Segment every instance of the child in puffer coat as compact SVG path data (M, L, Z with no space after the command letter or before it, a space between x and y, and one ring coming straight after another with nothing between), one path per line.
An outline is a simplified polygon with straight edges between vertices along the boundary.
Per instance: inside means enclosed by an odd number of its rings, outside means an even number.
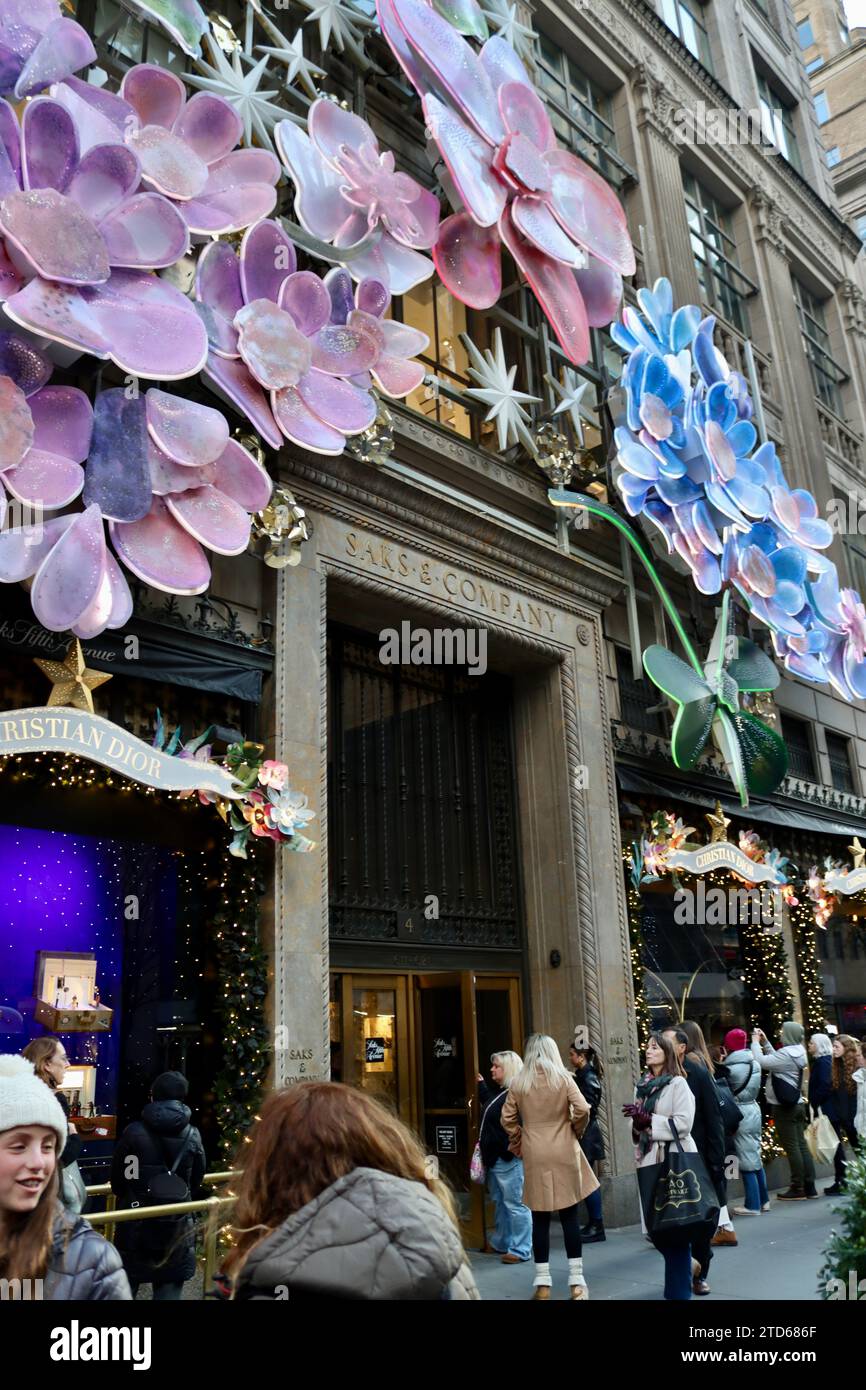
M741 1121L733 1137L736 1155L744 1188L744 1206L734 1207L734 1214L741 1216L756 1216L769 1209L769 1195L761 1152L762 1114L757 1099L761 1086L762 1072L749 1047L746 1031L732 1028L724 1037L725 1063L731 1091L741 1112Z

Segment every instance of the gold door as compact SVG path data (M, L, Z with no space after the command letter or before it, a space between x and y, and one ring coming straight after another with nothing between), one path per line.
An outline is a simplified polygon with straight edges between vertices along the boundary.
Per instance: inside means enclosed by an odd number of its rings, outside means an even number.
M413 1118L409 1057L411 1042L407 1003L406 976L344 973L332 976L332 1078L358 1087L392 1109L410 1124Z

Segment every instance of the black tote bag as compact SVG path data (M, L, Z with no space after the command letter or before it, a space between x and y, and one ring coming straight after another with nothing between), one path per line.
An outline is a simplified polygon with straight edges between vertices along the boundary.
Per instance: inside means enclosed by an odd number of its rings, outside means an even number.
M639 1168L638 1175L641 1202L646 1230L655 1243L668 1245L689 1244L704 1226L715 1228L720 1211L719 1200L702 1159L697 1152L685 1152L673 1122L669 1119L673 1140L665 1142L665 1156L661 1163Z

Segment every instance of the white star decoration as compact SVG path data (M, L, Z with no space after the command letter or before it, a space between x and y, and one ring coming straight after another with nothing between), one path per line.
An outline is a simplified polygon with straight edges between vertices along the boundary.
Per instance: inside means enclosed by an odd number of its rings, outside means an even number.
M286 110L271 100L279 95L278 89L258 90L270 60L267 54L246 72L242 63L253 61L236 50L231 55L231 61L212 39L205 40L214 65L196 59L196 66L205 76L188 73L184 78L193 86L210 91L224 98L235 108L242 119L244 128L243 144L251 146L253 131L264 148L272 148L270 133L276 122L286 118Z
M494 337L494 352L486 348L483 355L465 333L460 336L473 364L468 369L470 377L478 383L477 387L465 389L464 394L490 407L484 421L495 421L500 452L504 452L511 443L522 442L532 455L536 452L534 442L527 426L530 418L522 403L538 402L539 398L515 390L513 384L517 369L516 364L508 367L505 361L500 329L497 326Z
M313 100L319 95L314 78L326 76L324 71L306 58L303 50L302 29L299 28L290 43L263 15L259 15L260 21L270 37L274 39L278 46L274 47L258 46L257 51L267 54L275 60L287 64L286 85L290 87L297 79Z
M510 0L483 0L482 9L484 16L497 29L499 37L509 42L521 59L531 66L535 60L534 47L535 35L532 28L522 23L518 18L517 5Z
M592 384L587 380L579 378L577 374L569 369L565 369L565 382L561 383L554 377L547 375L545 379L559 402L554 411L554 416L568 414L579 445L583 447L585 442L582 417L589 423L597 427L597 420L593 411L583 403L583 396Z
M336 49L342 53L346 48L357 60L366 61L363 49L364 35L363 31L372 29L375 23L373 19L361 13L345 0L300 0L301 5L310 12L305 24L318 20L320 43L323 53L328 51L332 35Z

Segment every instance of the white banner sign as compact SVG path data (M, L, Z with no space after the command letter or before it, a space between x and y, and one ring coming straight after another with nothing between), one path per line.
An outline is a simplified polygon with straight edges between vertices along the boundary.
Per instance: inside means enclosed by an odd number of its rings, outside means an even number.
M119 726L98 715L62 706L44 706L0 713L0 755L52 752L76 755L103 766L141 784L168 791L212 791L230 800L241 795L231 772L213 763L181 758L159 751Z
M838 895L850 896L866 889L866 866L844 873L838 871L828 874L825 880L826 889L831 893Z
M718 869L726 869L732 871L750 883L770 883L781 884L786 882L785 876L777 870L765 864L755 862L737 846L727 842L716 842L693 851L676 850L666 855L665 860L666 867L680 869L696 874L706 874Z

